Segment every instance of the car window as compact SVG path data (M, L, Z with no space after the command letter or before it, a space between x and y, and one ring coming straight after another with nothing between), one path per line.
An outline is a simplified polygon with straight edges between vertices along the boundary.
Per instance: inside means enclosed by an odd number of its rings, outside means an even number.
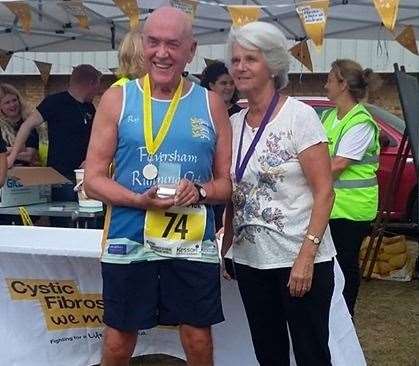
M372 115L377 117L381 120L395 129L402 134L404 133L405 127L405 121L393 114L381 108L374 105L369 104L365 104L365 105L367 109Z

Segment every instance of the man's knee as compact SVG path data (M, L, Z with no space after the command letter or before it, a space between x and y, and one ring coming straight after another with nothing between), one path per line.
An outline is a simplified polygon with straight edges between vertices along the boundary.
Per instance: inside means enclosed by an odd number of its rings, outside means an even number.
M134 350L136 344L137 336L137 332L124 332L113 328L107 327L105 331L105 334L103 346L104 350L103 349L104 356L110 355L114 359L120 359L122 360L130 358Z
M211 332L210 328L197 328L185 325L181 325L181 336L183 345L187 353L195 355L212 354L212 341Z

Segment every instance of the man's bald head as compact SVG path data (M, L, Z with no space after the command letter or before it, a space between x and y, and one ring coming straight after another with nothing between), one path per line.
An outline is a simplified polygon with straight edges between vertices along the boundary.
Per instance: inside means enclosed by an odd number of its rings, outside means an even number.
M143 31L146 34L151 28L164 26L175 25L180 28L179 31L185 40L193 40L192 20L185 12L181 10L174 7L165 6L157 9L152 12L148 17L145 23Z

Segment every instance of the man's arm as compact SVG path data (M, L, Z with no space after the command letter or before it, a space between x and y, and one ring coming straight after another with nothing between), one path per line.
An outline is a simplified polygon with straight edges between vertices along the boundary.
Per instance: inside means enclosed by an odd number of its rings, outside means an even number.
M230 175L230 171L232 155L232 134L231 127L225 103L217 94L210 92L209 94L209 98L211 113L216 129L217 138L213 172L214 172L214 180L205 184L204 187L207 192L207 198L205 202L214 203L226 202L230 199L232 189Z
M102 97L96 113L94 121L86 159L85 170L84 187L88 196L106 203L121 206L135 207L143 209L152 208L158 208L162 209L167 208L173 205L173 198L160 199L156 197L156 187L151 189L143 194L138 194L124 187L116 182L110 177L109 168L113 160L117 145L118 122L122 105L122 88L109 88Z
M332 175L334 180L338 179L339 177L346 168L354 162L353 160L348 158L337 156L336 156L331 159L331 167Z
M12 167L19 153L24 150L25 144L32 130L38 126L41 125L44 119L37 109L35 109L24 122L19 129L13 146L7 159L8 161L8 168Z

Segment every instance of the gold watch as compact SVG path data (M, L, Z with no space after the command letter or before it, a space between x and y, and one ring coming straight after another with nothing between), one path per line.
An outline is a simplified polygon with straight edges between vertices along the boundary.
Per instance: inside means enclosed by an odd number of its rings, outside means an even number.
M321 242L321 238L318 237L314 235L310 234L306 234L305 237L309 240L313 242L316 246L319 246Z

